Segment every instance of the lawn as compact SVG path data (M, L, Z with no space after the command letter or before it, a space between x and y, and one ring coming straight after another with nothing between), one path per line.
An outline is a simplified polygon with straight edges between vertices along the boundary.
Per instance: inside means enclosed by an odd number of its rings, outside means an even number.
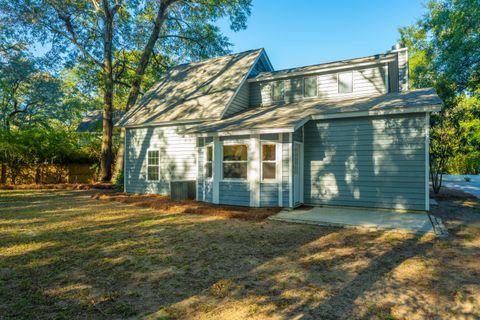
M92 191L28 190L0 190L0 319L140 318L145 319L353 319L415 319L436 318L480 319L480 203L473 200L443 200L435 213L443 219L451 235L443 240L395 233L290 224L270 221L248 221L201 215L171 213L119 203L91 199Z

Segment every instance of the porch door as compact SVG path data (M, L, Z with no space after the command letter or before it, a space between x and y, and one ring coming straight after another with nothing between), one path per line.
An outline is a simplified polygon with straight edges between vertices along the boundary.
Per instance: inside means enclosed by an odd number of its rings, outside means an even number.
M302 143L294 142L293 147L293 206L303 203L302 191L303 175L303 160Z

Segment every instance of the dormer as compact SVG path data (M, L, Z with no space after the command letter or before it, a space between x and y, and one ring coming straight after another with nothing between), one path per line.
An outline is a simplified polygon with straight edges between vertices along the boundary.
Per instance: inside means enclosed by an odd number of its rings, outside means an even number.
M264 72L249 78L250 106L268 106L274 104L283 104L306 100L318 99L327 100L341 100L369 96L375 96L388 93L408 90L408 50L397 45L388 53L361 58L346 60L323 64L283 70L268 72Z

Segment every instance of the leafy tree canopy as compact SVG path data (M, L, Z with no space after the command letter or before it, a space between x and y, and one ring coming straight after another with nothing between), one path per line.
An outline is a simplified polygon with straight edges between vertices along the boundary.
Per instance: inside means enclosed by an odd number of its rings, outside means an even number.
M430 152L436 159L436 172L448 171L452 173L480 173L480 6L478 0L432 0L426 5L427 13L413 25L404 27L399 30L401 42L409 48L409 64L410 84L411 88L434 87L444 102L444 108L440 114L432 117L431 148ZM446 141L456 141L453 143L443 143ZM449 146L447 151L442 147ZM449 159L439 159L444 156ZM455 148L450 147L455 144Z

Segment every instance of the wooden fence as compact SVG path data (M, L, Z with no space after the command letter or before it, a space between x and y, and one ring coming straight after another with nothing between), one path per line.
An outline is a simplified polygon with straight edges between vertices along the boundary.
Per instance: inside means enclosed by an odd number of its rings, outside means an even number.
M51 164L45 164L37 167L33 166L22 166L13 171L7 164L1 174L5 174L5 183L10 184L52 183L91 183L95 182L96 175L94 170L91 168L91 164L69 164L65 165Z

